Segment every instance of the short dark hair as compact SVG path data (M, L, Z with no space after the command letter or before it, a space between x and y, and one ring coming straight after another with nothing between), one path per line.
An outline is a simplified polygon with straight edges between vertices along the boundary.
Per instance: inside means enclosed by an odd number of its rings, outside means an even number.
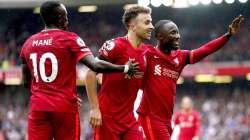
M138 14L142 13L151 14L151 8L147 7L142 7L144 6L135 5L137 6L133 6L125 10L124 15L123 13L122 21L126 28L128 28L129 23L130 21L138 16Z
M56 1L49 1L45 2L41 5L40 10L40 14L45 24L48 25L53 24L58 22L59 18L58 11L57 13L57 8L60 7L61 3Z
M157 36L161 30L161 29L163 26L163 25L167 24L174 21L169 20L160 20L155 24L154 28L155 26L155 37L157 37Z

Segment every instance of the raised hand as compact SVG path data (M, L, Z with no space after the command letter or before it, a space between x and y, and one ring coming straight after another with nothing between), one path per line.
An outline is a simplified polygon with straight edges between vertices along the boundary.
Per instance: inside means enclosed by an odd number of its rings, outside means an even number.
M235 18L229 26L228 33L230 36L235 35L238 31L242 22L244 19L245 18L241 15L239 15L239 16Z

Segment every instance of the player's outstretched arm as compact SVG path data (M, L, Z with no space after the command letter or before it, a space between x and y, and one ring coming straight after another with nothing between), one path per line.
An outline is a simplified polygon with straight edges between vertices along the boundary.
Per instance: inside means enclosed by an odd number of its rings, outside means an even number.
M94 58L94 56L92 55L88 55L86 56L79 61L84 64L90 68L92 70L96 72L104 73L111 72L122 72L132 74L138 71L139 67L139 64L137 63L135 63L131 60L130 60L124 65L116 65L103 60L97 59L99 58Z
M215 52L221 48L228 42L229 38L237 33L239 29L241 24L244 19L242 15L239 15L239 16L235 18L229 26L228 31L227 33L220 37L209 42L197 49L193 50L190 51L189 58L187 60L187 64L192 64L198 62L207 56Z
M87 94L90 106L89 118L90 118L89 122L92 127L94 128L98 127L102 124L102 120L101 113L99 107L99 105L97 95L97 84L96 73L91 70L88 70L87 72L85 81Z

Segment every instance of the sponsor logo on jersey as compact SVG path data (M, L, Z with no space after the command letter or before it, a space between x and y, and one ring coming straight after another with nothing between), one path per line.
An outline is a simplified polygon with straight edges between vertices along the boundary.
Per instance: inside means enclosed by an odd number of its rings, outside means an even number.
M154 74L155 76L159 76L163 75L163 76L171 78L175 80L177 80L179 76L179 72L177 72L173 70L171 70L165 67L160 66L160 64L156 65L155 64L154 70Z
M160 70L162 69L160 65L157 65L153 68L155 68L154 71L154 75L162 76L161 75L162 71Z

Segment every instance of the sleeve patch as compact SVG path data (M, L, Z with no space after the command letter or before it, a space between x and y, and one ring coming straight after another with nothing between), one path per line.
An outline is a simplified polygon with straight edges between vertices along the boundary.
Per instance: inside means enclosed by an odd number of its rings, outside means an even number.
M82 47L85 46L86 46L84 41L79 37L78 37L76 41L78 45Z

